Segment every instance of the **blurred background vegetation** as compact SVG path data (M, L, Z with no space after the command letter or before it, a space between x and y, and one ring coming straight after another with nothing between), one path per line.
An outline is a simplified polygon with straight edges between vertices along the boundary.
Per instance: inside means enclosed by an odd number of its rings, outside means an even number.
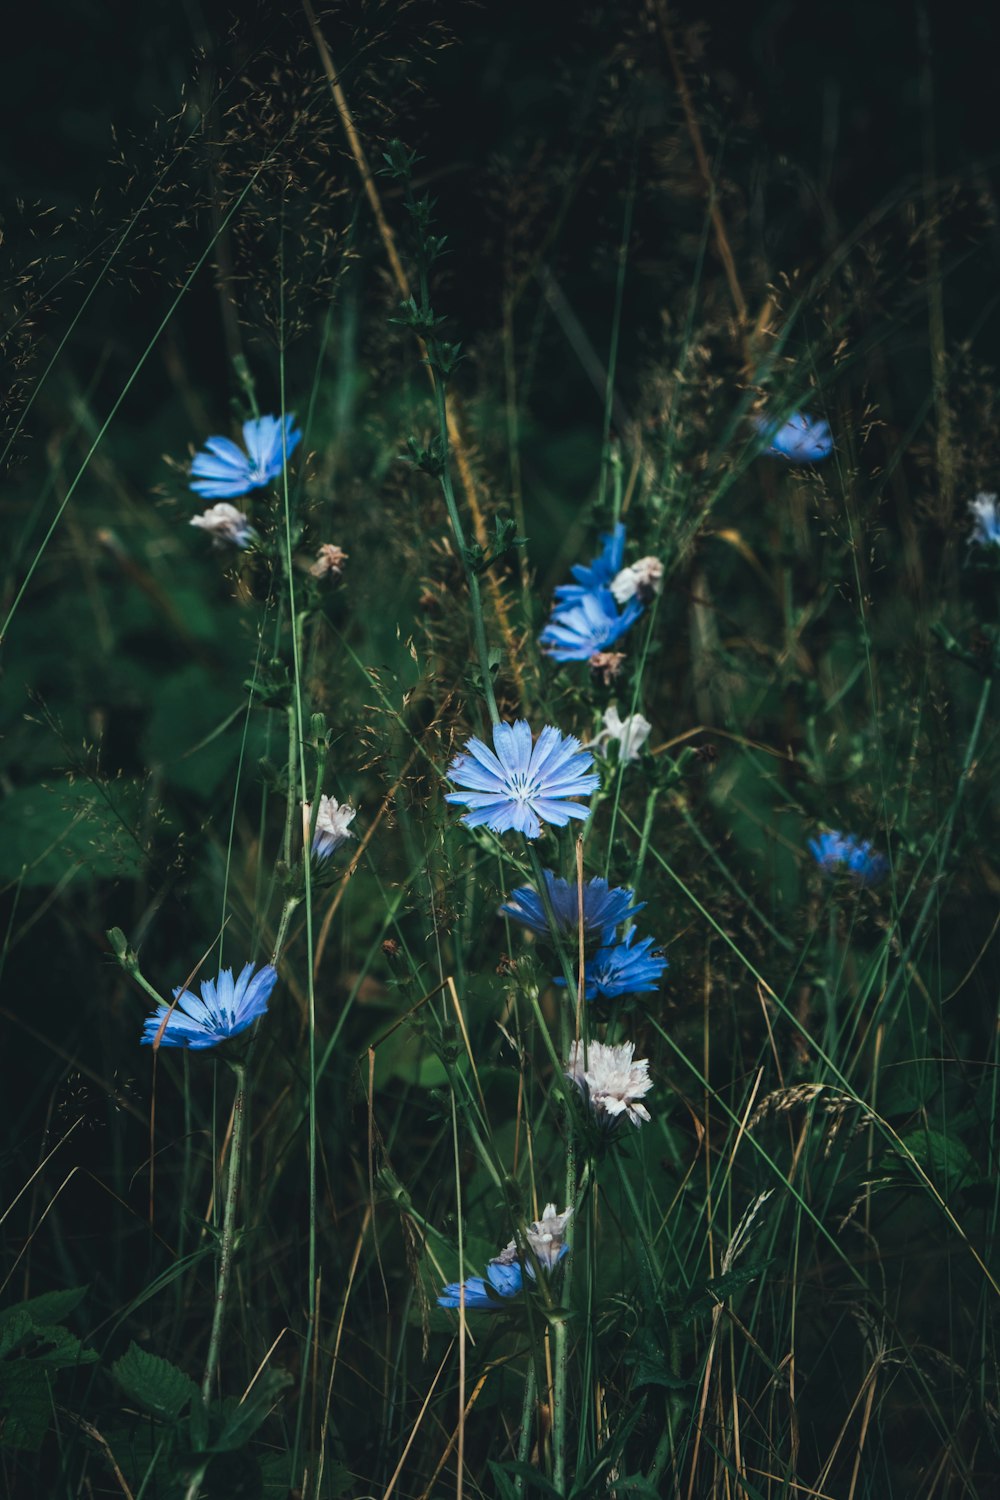
M484 514L516 514L529 544L498 576L517 648L500 667L501 706L590 736L613 692L540 659L533 641L571 564L593 555L617 483L638 550L663 555L669 576L648 643L617 695L643 707L665 764L683 742L700 751L689 775L651 801L626 781L593 869L631 883L644 813L656 816L640 894L672 967L663 996L630 1012L640 1053L654 1058L658 1123L634 1143L650 1224L676 1247L674 1303L624 1289L610 1256L596 1284L608 1428L629 1431L630 1463L656 1494L992 1496L1000 1470L995 1332L997 1008L996 725L987 699L997 642L997 574L968 556L968 502L998 486L998 133L989 9L929 3L837 6L451 5L385 0L316 11L370 162L401 138L449 248L435 270L434 304L466 355L453 384ZM307 630L309 700L331 725L332 789L381 822L353 877L317 905L324 1312L322 1355L304 1347L303 1072L307 939L296 929L256 1118L253 1203L226 1389L241 1392L277 1335L296 1393L253 1451L239 1443L209 1481L217 1495L292 1494L318 1448L333 1345L345 1368L321 1494L385 1492L453 1326L430 1302L441 1277L421 1259L420 1216L455 1238L445 1066L431 1023L392 1029L448 967L461 977L500 1153L516 1162L517 1073L495 1028L501 874L454 831L433 769L478 721L459 568L436 486L399 458L433 428L425 377L307 20L299 7L56 3L24 10L2 97L3 516L0 843L5 1303L87 1285L83 1302L49 1307L101 1360L61 1373L58 1400L16 1432L8 1393L30 1361L0 1376L6 1494L123 1494L97 1437L110 1442L132 1493L181 1494L150 1462L159 1429L128 1415L107 1370L133 1342L196 1373L212 1296L204 1226L229 1100L189 1058L159 1068L153 1129L156 1210L149 1224L152 1075L137 1045L145 1003L111 960L105 930L122 926L162 990L181 982L225 927L224 962L269 952L277 917L284 722L244 688L266 689L288 644L263 565L222 561L190 527L189 456L242 412L244 367L263 411L278 411L280 379L307 435L292 477L305 565L323 540L350 554L344 585L317 605ZM828 416L838 445L828 466L806 471L758 458L745 416L763 394ZM806 846L818 826L854 829L893 855L887 890L835 900L822 892ZM468 1485L495 1494L520 1396L505 1369L485 1386L467 1440ZM745 1286L698 1298L749 1203L790 1177L797 1189L766 1223ZM397 1490L429 1497L453 1485L451 1368ZM462 1198L481 1261L509 1237L486 1173L470 1161ZM733 267L712 221L667 37L686 76ZM407 224L398 184L380 179L381 202L407 257ZM560 1126L542 1112L536 1148L540 1178L559 1155ZM816 1054L841 999L836 1071ZM670 1475L653 1468L665 1421L678 1433ZM614 1174L603 1186L611 1216L630 1214ZM727 1370L711 1366L723 1304ZM695 1420L711 1377L713 1429Z

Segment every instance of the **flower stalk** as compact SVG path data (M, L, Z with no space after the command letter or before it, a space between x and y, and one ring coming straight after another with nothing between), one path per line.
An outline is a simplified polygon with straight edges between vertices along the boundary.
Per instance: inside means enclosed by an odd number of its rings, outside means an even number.
M233 1107L233 1118L222 1228L220 1242L218 1275L212 1325L205 1369L201 1385L202 1398L208 1404L218 1367L224 1319L232 1266L236 1225L236 1213L244 1136L246 1069L244 1063L230 1063L236 1078L236 1089Z

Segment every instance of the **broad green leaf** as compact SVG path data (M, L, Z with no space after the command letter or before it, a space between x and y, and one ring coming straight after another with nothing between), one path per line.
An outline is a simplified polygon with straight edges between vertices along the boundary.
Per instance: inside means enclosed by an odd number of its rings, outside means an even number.
M145 1352L132 1342L129 1349L112 1367L112 1372L128 1398L153 1415L170 1422L175 1421L189 1401L197 1394L197 1385L185 1373L161 1357Z

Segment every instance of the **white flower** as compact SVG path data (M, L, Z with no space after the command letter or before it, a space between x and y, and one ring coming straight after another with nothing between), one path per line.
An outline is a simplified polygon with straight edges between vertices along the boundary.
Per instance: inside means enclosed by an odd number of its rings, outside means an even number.
M352 835L348 830L348 826L356 815L356 809L348 804L339 804L335 798L322 795L320 799L312 845L312 853L317 860L325 860ZM303 818L304 840L308 839L311 822L311 804L303 802L302 806Z
M542 1218L530 1224L526 1230L527 1242L538 1261L546 1270L552 1270L569 1248L565 1241L565 1229L573 1210L569 1205L562 1214L557 1213L555 1203L547 1203L544 1208Z
M639 1102L652 1087L647 1059L634 1060L634 1044L628 1042L617 1045L606 1045L596 1041L588 1043L585 1068L583 1042L577 1041L573 1046L565 1065L566 1077L579 1087L599 1122L612 1129L624 1115L637 1127L651 1118L645 1106Z
M329 543L320 545L315 562L310 566L309 571L312 576L321 579L329 577L335 582L339 581L348 555L340 547Z
M244 550L256 537L256 533L249 521L247 515L228 502L219 502L201 515L191 518L189 524L207 531L212 535L214 545L219 546L228 543Z
M615 576L610 585L611 591L617 603L622 606L635 597L645 604L649 603L655 595L659 594L662 588L664 570L662 562L657 557L647 556L624 568Z
M640 751L651 733L652 725L641 713L629 715L623 721L615 704L608 707L603 716L604 728L591 744L596 747L607 741L618 743L618 759L624 763L630 763L638 759Z

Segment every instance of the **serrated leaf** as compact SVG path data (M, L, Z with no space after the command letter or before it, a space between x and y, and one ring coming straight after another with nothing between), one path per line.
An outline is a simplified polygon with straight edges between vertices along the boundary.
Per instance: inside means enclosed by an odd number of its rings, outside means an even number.
M112 1367L112 1373L128 1397L149 1413L169 1422L176 1421L183 1409L199 1392L194 1381L182 1371L165 1359L142 1350L133 1342L128 1350Z
M34 1452L39 1449L47 1431L52 1417L52 1398L49 1378L44 1367L31 1359L13 1359L0 1364L0 1429L4 1446Z
M58 1369L93 1362L98 1357L95 1351L85 1349L77 1336L58 1323L42 1323L33 1315L33 1308L46 1305L47 1297L40 1297L5 1311L0 1322L0 1359L8 1358L14 1353L34 1364L45 1365ZM67 1306L69 1299L63 1296L62 1306ZM62 1294L54 1293L52 1297L57 1298Z
M979 1180L981 1174L969 1150L958 1137L932 1128L914 1130L903 1138L901 1144L939 1189L946 1194ZM895 1152L897 1159L901 1153Z
M46 1325L62 1323L76 1308L84 1298L88 1290L86 1286L48 1292L22 1302L13 1307L0 1311L0 1330L4 1328L5 1321L15 1312L26 1312L36 1325Z

